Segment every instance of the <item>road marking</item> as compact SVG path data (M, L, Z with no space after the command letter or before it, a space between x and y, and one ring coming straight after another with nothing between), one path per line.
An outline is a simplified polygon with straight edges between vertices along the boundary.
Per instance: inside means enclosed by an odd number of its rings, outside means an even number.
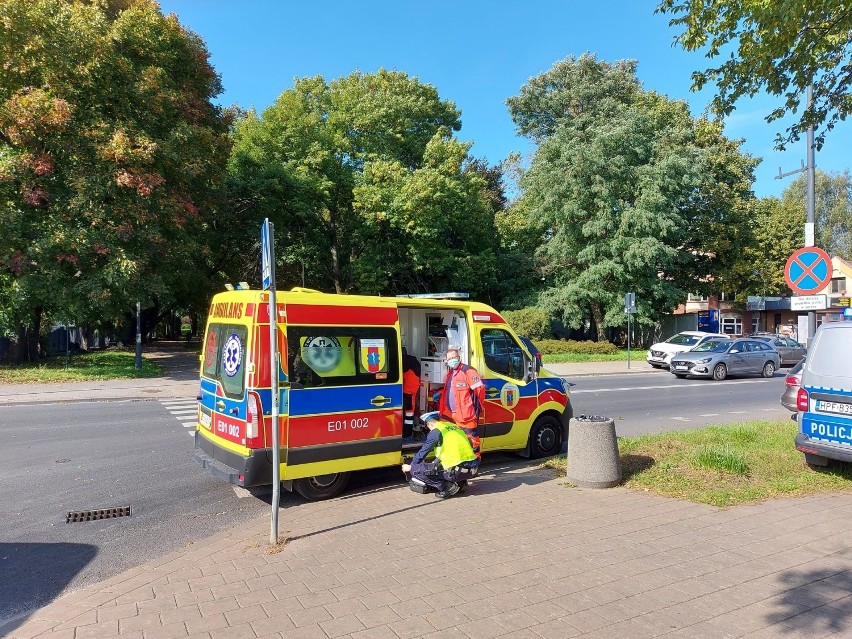
M717 413L713 413L711 414L702 414L698 416L700 417L712 417L720 415ZM766 410L772 410L770 409L763 409Z
M671 417L670 419L677 421L686 422L692 421L688 418L687 418L679 416L677 417Z
M174 399L166 400L158 400L181 424L185 428L189 429L189 434L192 438L195 435L197 411L197 400L193 399ZM191 417L191 422L187 419Z
M729 411L729 414L746 414L749 412L747 411Z

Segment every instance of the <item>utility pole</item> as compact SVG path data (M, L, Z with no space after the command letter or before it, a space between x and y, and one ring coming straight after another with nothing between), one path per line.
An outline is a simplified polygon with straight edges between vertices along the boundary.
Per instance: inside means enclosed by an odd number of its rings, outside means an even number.
M812 123L807 130L806 138L807 150L806 154L807 160L807 165L803 165L800 169L782 173L780 169L776 179L780 179L787 176L804 172L806 173L806 207L807 217L804 230L805 232L804 247L815 247L815 164L814 131ZM816 315L814 311L809 311L807 315L808 319L808 344L816 332ZM807 85L807 109L811 108L813 101L813 85Z
M812 123L808 128L807 133L807 218L805 230L805 247L811 247L815 246L815 165L814 132ZM808 343L810 344L815 333L816 329L816 315L814 311L808 311ZM808 104L808 109L810 109L813 101L812 90L812 85L809 85L807 90Z

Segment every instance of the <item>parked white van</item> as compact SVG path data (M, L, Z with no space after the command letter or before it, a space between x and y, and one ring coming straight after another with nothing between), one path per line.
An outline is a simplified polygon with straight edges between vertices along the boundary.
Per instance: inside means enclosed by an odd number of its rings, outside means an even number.
M822 324L816 332L809 348L802 373L801 386L797 395L798 420L800 431L795 440L796 448L804 453L806 462L811 465L826 466L829 459L852 462L852 322L844 321Z
M674 335L664 342L654 344L648 351L646 355L646 360L652 367L659 368L668 368L673 355L691 350L694 347L710 339L729 338L729 336L724 334L699 331L684 331Z

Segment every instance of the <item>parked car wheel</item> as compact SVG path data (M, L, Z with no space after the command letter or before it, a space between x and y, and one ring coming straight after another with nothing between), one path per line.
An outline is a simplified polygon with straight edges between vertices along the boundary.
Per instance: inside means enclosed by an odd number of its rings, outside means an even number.
M719 381L726 379L727 375L727 368L725 364L719 363L714 367L713 372L713 379Z
M762 374L764 378L770 378L774 376L775 370L775 366L773 362L766 362L763 368Z
M823 456L809 453L804 453L805 462L811 467L816 467L823 468L829 466L829 459Z

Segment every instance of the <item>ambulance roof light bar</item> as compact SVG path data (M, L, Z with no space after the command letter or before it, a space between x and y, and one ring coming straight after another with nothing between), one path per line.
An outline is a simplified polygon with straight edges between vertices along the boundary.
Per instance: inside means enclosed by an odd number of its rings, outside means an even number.
M401 298L432 299L469 299L469 293L459 292L447 292L443 293L425 293L403 294L396 295L396 297Z

